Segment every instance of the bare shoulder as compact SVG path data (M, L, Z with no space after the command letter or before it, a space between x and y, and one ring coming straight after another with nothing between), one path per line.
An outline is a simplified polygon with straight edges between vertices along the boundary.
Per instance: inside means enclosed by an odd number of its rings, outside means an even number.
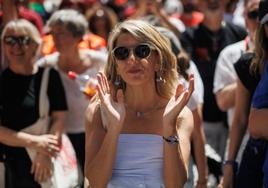
M182 130L182 129L187 131L192 132L194 125L193 119L193 115L191 111L188 107L184 107L180 114L178 115L177 120L177 129Z

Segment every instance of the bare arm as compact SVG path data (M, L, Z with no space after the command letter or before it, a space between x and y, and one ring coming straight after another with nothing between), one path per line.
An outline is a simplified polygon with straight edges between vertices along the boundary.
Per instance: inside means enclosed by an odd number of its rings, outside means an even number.
M190 142L194 124L193 123L193 119L192 112L185 106L188 102L190 98L194 88L194 79L192 74L189 78L189 86L186 90L180 83L177 87L175 94L169 101L165 109L163 116L163 135L166 139L170 136L179 136L179 145L172 145L165 141L164 144L164 176L165 186L169 188L182 187L187 180L188 176L188 167L190 151Z
M87 111L86 118L87 119L86 124L86 152L85 171L85 175L89 183L90 187L96 187L105 188L111 178L112 174L113 164L114 164L117 145L117 141L118 139L119 133L113 133L112 131L106 132L101 122L100 112L100 108L94 104L94 108L92 103Z
M97 89L100 100L100 105L92 104L91 103L86 115L87 119L86 126L86 152L85 171L85 175L90 187L105 188L110 180L112 175L112 171L116 155L117 146L119 135L121 131L123 124L125 116L125 111L123 91L121 90L118 91L116 96L117 100L113 101L107 79L106 78L103 73L99 73L97 77L98 77L98 85ZM101 119L100 110L104 111L106 115L107 124L105 124L106 130L103 127Z
M56 137L52 135L44 135L40 136L32 135L22 132L17 132L7 128L0 126L0 142L7 145L11 146L20 147L27 147L35 149L37 151L47 155L54 156L59 150L58 142Z
M249 91L245 88L239 79L237 81L237 88L235 98L236 101L234 115L230 132L230 140L227 160L234 161L236 158L238 151L247 128L248 117L250 105L250 95ZM232 186L233 176L233 169L232 165L225 165L224 168L224 176L222 182L223 187L227 187Z
M166 138L171 135L179 135L179 145L171 145L164 141L164 178L166 187L171 188L179 187L183 187L183 186L187 180L188 176L188 169L190 150L190 138L192 133L193 127L193 119L191 111L187 108L184 108L179 117L177 121L177 129L165 129L163 134Z
M58 138L59 140L61 137L61 135L63 131L64 125L65 115L65 111L54 111L56 112L52 112L51 119L52 119L51 128L49 131L49 133L56 135Z
M3 23L4 25L9 22L9 21L14 20L18 18L17 8L16 7L15 0L3 0Z
M216 98L217 104L222 111L227 111L227 110L235 105L235 98L236 84L237 86L236 82L232 84L230 84L226 86L216 93Z
M198 108L191 112L193 113L194 127L192 138L193 145L193 149L196 162L198 172L198 176L197 187L206 187L208 174L207 160L205 154L205 148L204 148L206 141L205 142L205 137L204 130L202 126L202 106L200 105L199 104Z

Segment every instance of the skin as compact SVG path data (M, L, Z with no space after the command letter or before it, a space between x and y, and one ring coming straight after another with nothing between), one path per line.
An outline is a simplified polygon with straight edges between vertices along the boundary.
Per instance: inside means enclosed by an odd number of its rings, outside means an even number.
M194 110L192 111L194 123L193 136L192 134L193 149L194 155L196 162L198 173L198 179L197 183L196 188L206 188L207 186L207 181L208 171L207 162L205 154L205 149L204 147L206 142L205 140L205 136L204 131L202 125L202 105L198 105L198 107Z
M188 90L184 90L183 85L178 85L175 95L168 100L161 97L156 93L156 88L154 78L155 72L159 69L155 63L158 56L153 50L149 57L142 59L136 58L132 52L127 60L116 62L117 72L127 84L125 93L120 89L116 94L115 100L112 99L111 92L108 82L104 74L100 73L98 76L98 93L100 100L100 104L105 112L108 123L104 129L101 121L99 104L95 103L90 105L86 114L87 118L86 131L86 155L85 176L89 183L89 187L106 187L112 175L112 171L116 155L117 144L120 133L133 134L153 134L167 137L171 135L178 135L180 139L180 143L175 147L171 146L165 141L163 145L164 155L164 162L163 171L165 186L169 188L176 187L182 187L187 179L187 169L190 151L190 138L193 128L193 120L191 112L185 106L189 99L193 90L193 78L190 78L190 84ZM115 46L136 46L139 42L127 32L119 36ZM161 107L141 118L137 118L131 109L127 109L126 105L137 111L146 111L154 106L158 101Z
M243 138L247 129L248 122L248 118L250 106L250 101L251 99L249 91L243 86L242 82L238 79L237 82L236 97L236 101L234 115L232 124L230 132L230 140L228 154L227 160L235 160L240 146ZM219 185L218 184L218 188L230 188L234 186L232 184L233 180L233 170L232 165L225 165L224 168L224 175Z
M268 109L266 108L257 109L255 108L251 108L250 112L249 121L249 131L251 136L255 138L259 138L268 139L268 135L266 123L268 119ZM268 38L268 26L266 23L265 26L264 26L266 38ZM266 49L266 53L267 55L267 51Z
M38 70L38 66L34 63L36 59L36 51L39 47L39 45L32 41L29 45L23 45L15 44L14 46L10 46L4 43L4 49L5 55L8 60L9 64L9 68L14 72L18 74L25 75L30 75L35 74ZM40 152L36 156L32 163L31 173L35 174L34 175L34 179L39 183L44 181L48 179L52 174L52 168L51 157L44 154ZM51 127L49 133L55 135L57 140L57 144L60 145L60 141L61 135L63 129L63 125L65 113L62 111L53 111L51 114L51 118L52 122ZM24 36L25 34L19 31L7 30L5 37L6 36Z
M226 111L230 108L234 107L235 103L235 92L237 85L236 83L232 83L232 84L227 85L220 90L216 93L216 97L217 103L219 107L222 111ZM244 17L246 25L246 27L249 33L249 37L251 42L253 43L254 35L256 29L258 25L258 21L257 19L255 20L250 19L247 17L247 13L253 10L254 10L258 9L259 1L260 0L250 0L245 6Z

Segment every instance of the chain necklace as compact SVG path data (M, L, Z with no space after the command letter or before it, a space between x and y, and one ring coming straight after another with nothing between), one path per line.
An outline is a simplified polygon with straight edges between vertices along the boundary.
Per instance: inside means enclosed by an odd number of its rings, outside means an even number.
M141 118L145 116L147 114L151 113L160 109L164 107L162 107L160 106L160 102L157 102L153 107L148 110L143 112L132 109L131 107L126 104L125 103L126 108L133 112L134 112L136 118Z

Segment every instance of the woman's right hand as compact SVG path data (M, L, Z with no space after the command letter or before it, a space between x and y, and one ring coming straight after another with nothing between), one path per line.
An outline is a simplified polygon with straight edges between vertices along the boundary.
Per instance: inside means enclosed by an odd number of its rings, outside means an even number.
M60 150L60 144L58 142L58 137L54 135L50 134L46 134L44 135L37 135L39 136L34 135L32 141L33 139L33 144L32 146L36 151L49 156L52 157L56 157L57 154Z
M102 73L98 73L97 77L98 81L98 85L97 87L98 93L100 100L100 104L102 108L107 119L107 125L105 125L107 129L107 131L115 131L118 133L121 131L125 117L126 113L124 102L124 97L122 89L119 89L116 94L116 101L112 98L111 92L106 76Z
M231 165L225 165L224 168L224 175L221 180L217 188L232 188L233 186L233 166Z

